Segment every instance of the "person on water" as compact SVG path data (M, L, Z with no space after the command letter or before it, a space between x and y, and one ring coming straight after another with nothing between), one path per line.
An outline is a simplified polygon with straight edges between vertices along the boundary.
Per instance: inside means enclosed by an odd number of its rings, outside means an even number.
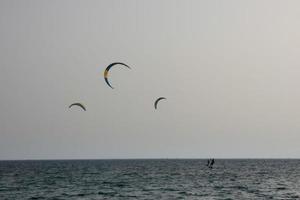
M209 166L210 164L211 159L208 159L207 162L206 166Z
M210 169L212 169L215 162L214 159L211 159L209 166Z

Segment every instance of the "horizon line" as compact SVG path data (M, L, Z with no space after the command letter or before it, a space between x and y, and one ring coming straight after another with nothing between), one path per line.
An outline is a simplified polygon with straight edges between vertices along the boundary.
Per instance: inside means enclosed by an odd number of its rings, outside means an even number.
M300 158L273 158L271 157L269 158L265 157L267 158L260 157L262 158L256 157L258 158L253 157L249 158L245 157L246 158L237 158L239 157L233 158L226 158L210 157L208 158L71 158L59 159L61 158L55 159L0 159L0 163L2 161L71 161L90 160L205 160L213 158L215 159L222 160L300 160Z

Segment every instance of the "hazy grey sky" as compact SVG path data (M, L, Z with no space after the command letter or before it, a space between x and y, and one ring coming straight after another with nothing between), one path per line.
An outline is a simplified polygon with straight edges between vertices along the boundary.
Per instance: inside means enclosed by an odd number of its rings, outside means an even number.
M49 159L80 158L196 158L217 157L221 158L244 157L300 157L300 1L251 0L245 1L234 0L178 1L173 0L159 1L128 0L86 1L50 1L30 0L24 1L0 0L0 90L1 94L0 115L0 159ZM117 67L112 69L110 79L115 89L110 89L103 80L103 71L108 64L116 61L124 62L131 66L132 70ZM69 110L68 105L74 102L83 102L87 108L86 113L76 108ZM158 96L166 96L168 100L160 103L158 110L154 110L153 103Z

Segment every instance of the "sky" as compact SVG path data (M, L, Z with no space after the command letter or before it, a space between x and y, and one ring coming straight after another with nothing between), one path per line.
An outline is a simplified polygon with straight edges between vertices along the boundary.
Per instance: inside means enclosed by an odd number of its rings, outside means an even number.
M229 0L225 1L213 0L169 0L163 1L127 0L77 1L0 0L0 159L104 159L129 158L300 158L300 77L300 62L299 58L300 40L300 1L270 0ZM104 69L112 62L124 62L130 66L131 70L121 66L116 66L110 70L110 81L115 90L108 87L103 78ZM69 104L80 101L87 107L87 112L75 107L68 109ZM154 100L162 96L168 99L159 103L157 111L153 107Z

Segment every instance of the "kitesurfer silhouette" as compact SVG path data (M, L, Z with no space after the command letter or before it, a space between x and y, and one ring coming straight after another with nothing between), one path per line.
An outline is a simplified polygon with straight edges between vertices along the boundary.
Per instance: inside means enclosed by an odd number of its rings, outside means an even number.
M210 169L212 169L215 162L214 159L211 159L209 166Z
M209 166L210 164L210 160L212 159L208 159L207 162L206 166Z

